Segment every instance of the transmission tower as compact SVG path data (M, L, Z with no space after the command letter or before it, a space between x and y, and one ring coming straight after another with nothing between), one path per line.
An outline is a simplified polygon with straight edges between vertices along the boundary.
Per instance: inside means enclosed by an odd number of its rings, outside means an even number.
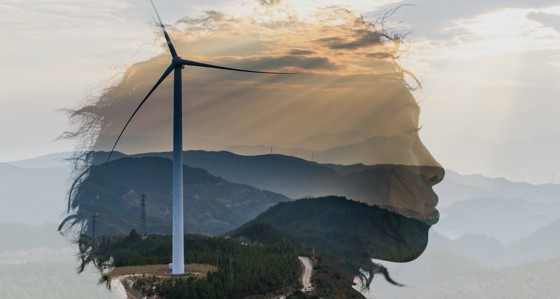
M98 214L96 213L92 213L91 218L93 219L91 220L92 226L92 253L95 253L96 249L96 227L98 219Z
M142 193L141 198L141 225L140 232L141 236L147 236L146 221L146 197L145 193Z

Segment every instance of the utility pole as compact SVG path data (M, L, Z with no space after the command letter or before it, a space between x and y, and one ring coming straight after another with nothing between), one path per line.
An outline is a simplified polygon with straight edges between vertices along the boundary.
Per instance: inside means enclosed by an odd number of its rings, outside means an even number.
M141 222L140 227L141 225L140 232L141 236L145 237L147 236L146 221L146 197L145 193L142 193L141 196Z
M312 249L312 261L316 260L315 259L315 251L313 247Z

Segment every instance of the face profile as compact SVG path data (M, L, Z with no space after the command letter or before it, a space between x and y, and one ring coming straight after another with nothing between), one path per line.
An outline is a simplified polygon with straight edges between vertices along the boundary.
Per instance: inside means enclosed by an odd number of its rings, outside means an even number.
M401 40L392 38L351 11L332 7L318 11L306 21L280 14L278 20L259 22L212 12L201 18L180 20L172 37L181 55L214 64L279 72L297 72L296 76L275 77L188 68L183 88L188 96L183 108L184 148L192 150L184 154L187 166L206 171L199 176L245 185L278 195L276 203L269 202L245 220L262 220L306 242L306 246L320 247L333 258L344 257L344 266L353 271L363 270L372 274L371 259L404 262L416 259L426 248L429 228L438 222L437 197L432 187L443 179L444 171L420 140L420 109L405 78L410 73L400 67L397 60ZM153 160L145 172L139 165L131 175L117 168L118 161L105 162L95 159L108 151L131 113L168 62L164 54L133 65L125 71L122 80L104 91L96 102L76 110L71 117L78 125L76 133L89 142L86 147L89 154L80 166L86 175L77 179L70 196L69 211L74 211L61 226L87 223L90 214L99 214L97 233L110 235L129 232L134 223L111 212L109 206L133 210L133 198L143 192L160 200L152 210L153 230L165 235L170 225L169 207L162 203L170 198L167 187L155 186L157 162ZM140 159L147 156L168 157L165 153L171 148L172 81L164 81L128 127L117 150ZM187 232L211 234L193 229L196 225L220 222L228 224L225 218L204 220L199 215L211 215L209 199L218 204L234 192L217 195L185 180ZM234 223L211 232L219 235L235 229L244 223ZM92 227L84 224L80 229L81 235L91 235ZM189 214L197 201L205 204L195 215ZM268 208L282 216L266 218ZM248 200L242 198L226 207L231 208ZM145 184L137 185L130 177L138 177ZM301 229L303 222L309 230ZM311 211L301 215L295 212Z
M397 87L395 92L388 95L386 100L378 98L374 100L383 101L379 109L371 109L372 117L382 116L382 123L376 128L377 134L369 145L369 149L363 146L356 150L347 152L346 164L361 163L369 165L386 165L387 171L380 175L374 177L367 190L358 195L354 193L344 194L369 204L379 206L411 218L419 220L431 225L435 224L438 220L439 214L436 209L438 198L431 186L438 184L443 178L444 174L443 169L420 140L419 133L420 128L419 123L420 108L406 87Z

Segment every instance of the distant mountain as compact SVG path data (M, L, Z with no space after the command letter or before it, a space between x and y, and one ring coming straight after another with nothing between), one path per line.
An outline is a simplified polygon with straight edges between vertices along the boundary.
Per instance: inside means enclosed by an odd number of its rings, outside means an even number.
M311 161L316 151L314 151L302 148L285 148L281 147L259 146L230 146L224 149L226 151L240 155L249 156L255 156L269 154L277 154L290 156Z
M299 198L309 196L318 196L335 194L331 183L339 178L337 171L320 164L289 156L273 154L253 156L244 156L226 152L186 151L184 155L184 163L193 167L202 168L213 174L232 182L251 185L258 188L283 194L291 198ZM172 157L170 152L150 153L135 155L139 157L152 156Z
M454 251L458 254L472 259L482 264L487 265L496 266L498 261L506 254L506 247L501 242L494 238L483 234L466 234L453 241Z
M445 180L434 188L442 199L439 205L448 205L461 200L483 197L506 198L519 198L529 202L560 203L560 184L544 184L538 185L521 182L514 182L501 178L490 178L480 175L463 175L451 170L447 170Z
M440 199L438 206L442 216L436 228L441 233L451 238L456 238L464 234L484 234L494 237L504 243L508 243L527 236L535 230L550 223L556 219L560 218L560 185L551 184L535 185L522 182L512 182L502 178L489 178L479 175L462 175L447 169L445 179L434 188Z
M487 198L475 198L454 203L450 206L446 207L440 209L442 216L439 223L437 225L436 230L448 237L455 238L465 234L485 234L496 238L504 243L512 242L528 235L537 229L550 223L560 217L560 203L553 204L549 203L533 203L521 199Z
M0 255L5 252L40 248L59 249L66 247L69 245L67 241L56 232L57 225L53 223L40 225L30 225L14 223L0 223L0 235L2 236L0 239Z
M142 158L123 158L100 165L92 166L89 175L76 191L77 196L71 207L77 210L77 216L79 220L89 219L92 213L99 213L96 230L98 234L112 234L127 233L134 229L139 229L140 221L140 195L145 192L147 199L147 228L149 233L171 234L171 224L172 163L169 159L155 157L146 157ZM185 210L185 232L212 235L220 234L237 227L255 217L260 213L279 202L289 200L285 196L267 191L263 191L247 185L232 183L210 174L203 169L184 166Z
M70 167L24 168L5 163L0 163L0 221L5 222L16 222L30 224L38 224L58 222L62 214L65 210L65 200L69 178L71 173Z
M442 161L457 161L452 165L442 165L451 169L460 169L464 172L471 173L481 173L493 176L507 175L513 179L483 177L482 175L461 175L452 171L448 172L447 179L436 189L446 195L451 193L452 197L446 197L450 204L457 201L477 197L488 197L521 198L533 202L560 202L560 184L532 184L520 181L514 181L524 178L532 178L538 182L550 182L554 176L553 171L557 158L558 140L560 140L560 131L552 135L523 142L498 144L481 140L468 136L448 136L449 144L454 145L456 150L435 154L436 159L441 156ZM326 149L314 150L307 148L276 148L273 153L288 155L310 160L312 153L315 162L324 163L349 165L359 163L370 165L396 160L378 156L379 152L372 149L383 149L385 144L393 142L391 138L374 136L366 139L358 136L353 136L344 144ZM226 149L245 155L262 155L270 152L270 147L238 146ZM467 159L459 160L453 157L457 152L469 152L474 159ZM487 155L488 152L500 153L500 155ZM551 169L549 173L543 173L543 169Z
M506 177L511 181L526 181L534 183L553 181L560 159L557 153L560 146L560 131L550 135L519 142L513 142L499 143L464 134L441 137L433 140L424 140L429 144L445 141L445 151L438 152L436 147L431 151L436 159L443 163L444 168L459 170L464 173L480 173L493 177ZM386 158L376 156L375 149L381 148L386 144L392 142L391 138L376 136L367 138L348 132L348 137L341 137L345 134L326 134L299 141L292 147L279 148L273 153L295 156L306 159L311 159L311 154L314 153L314 160L321 163L344 164L364 163L369 165L388 162ZM270 147L263 146L257 151L251 151L251 146L237 146L233 148L225 148L240 154L262 154L269 153ZM469 158L457 159L456 153L469 153ZM521 194L521 198L527 195L541 196L529 193ZM491 196L491 193L478 196ZM342 142L334 142L338 139ZM557 175L556 181L560 181Z
M482 234L466 234L457 239L452 240L438 233L437 225L429 231L429 240L428 245L424 254L437 253L451 254L464 259L469 263L479 267L488 267L511 266L499 262L506 254L507 250L507 246L502 243L498 240L492 237Z
M360 144L368 139L359 133L353 132L339 132L337 133L324 133L300 139L286 146L246 145L227 146L224 150L241 155L261 155L271 153L291 156L312 161L316 158L323 163L339 163L348 157L343 158L336 154L333 160L328 160L333 156L331 148L337 148L348 145Z
M553 258L560 257L560 218L537 230L526 237L511 244L508 249L507 255L503 257L503 264L521 264L533 261L544 261Z
M511 243L504 243L493 237L483 234L465 234L454 240L449 239L444 236L439 234L437 226L430 231L429 243L426 252L447 252L468 258L486 266L495 268L516 267L528 263L537 262L556 258L560 258L560 237L558 233L560 230L560 218L551 223L538 229L527 236Z
M297 146L302 147L316 151L326 150L330 148L341 146L349 144L356 144L365 141L367 137L358 132L346 131L348 132L333 132L323 133L311 136L306 137L293 142L293 146Z
M56 153L44 155L28 159L21 160L9 162L6 163L23 168L39 168L62 167L66 167L70 165L68 159L72 157L73 152L63 152L61 153Z
M417 259L408 263L397 263L378 261L388 269L394 279L405 284L405 288L396 288L379 277L374 278L371 291L365 297L370 298L402 298L406 299L449 298L465 299L472 298L556 298L560 290L560 285L555 282L560 274L560 250L558 246L559 221L555 221L545 228L539 230L527 238L506 246L495 239L484 235L467 235L452 241L430 229L428 246L423 254Z
M393 163L402 163L404 157L410 156L406 151L401 151L403 148L402 144L408 144L399 136L373 136L361 142L343 145L321 151L315 154L315 159L322 163L339 164L343 165L362 164L371 165Z
M407 154L396 149L402 149L403 142L402 137L396 136L375 136L368 138L355 134L347 136L343 139L345 143L340 140L336 143L333 138L342 134L325 134L316 136L303 143L297 143L299 146L291 147L252 146L250 145L228 147L224 150L243 155L261 155L269 153L272 149L275 154L287 155L311 161L312 160L321 163L346 165L359 164L374 165L378 164L399 163Z
M492 273L493 269L474 260L451 251L448 251L436 249L429 245L425 252L417 259L408 263L397 263L378 260L373 260L387 267L387 268L394 279L406 285L404 288L396 288L385 281L380 277L374 278L372 295L367 298L402 298L399 296L375 296L377 290L387 290L394 294L404 293L408 294L407 290L411 288L416 289L425 285L438 285L443 282L448 281L459 281L463 278L478 274L487 273ZM430 243L434 237L430 232ZM448 298L456 298L452 296Z
M428 188L422 183L410 190L408 185L399 182L404 178L419 177L419 173L423 170L416 166L394 165L374 165L370 166L358 165L343 165L321 164L294 157L274 154L255 156L243 156L227 152L188 151L184 153L185 164L205 169L211 173L233 182L250 185L262 189L283 194L291 198L317 197L334 195L372 204L386 207L391 205L387 192L388 188L393 192L399 192L403 194L410 194L410 192L427 192ZM154 156L169 157L172 153L144 153L134 157ZM410 183L420 182L420 180L414 180Z
M333 193L333 183L339 185L343 176L359 173L375 167L362 164L343 165L337 164L322 164L305 159L277 154L268 154L253 156L243 156L228 152L186 151L184 155L185 164L199 167L233 182L248 184L261 188L281 193L293 198L298 198L306 196L323 196L335 194L350 196L343 193ZM503 198L520 198L529 202L560 203L560 185L552 184L537 185L521 182L514 182L501 178L490 178L479 175L462 175L452 170L447 169L444 180L433 187L440 199L439 204L440 208L448 206L456 202L469 199L484 197ZM135 156L156 156L171 157L171 152L139 154Z

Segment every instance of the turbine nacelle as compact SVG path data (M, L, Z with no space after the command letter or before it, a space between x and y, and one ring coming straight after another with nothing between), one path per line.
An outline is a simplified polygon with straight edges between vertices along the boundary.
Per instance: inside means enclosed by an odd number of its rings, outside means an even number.
M174 56L172 59L172 66L176 67L174 68L181 67L181 69L184 69L185 64L183 63L183 59L179 56Z

